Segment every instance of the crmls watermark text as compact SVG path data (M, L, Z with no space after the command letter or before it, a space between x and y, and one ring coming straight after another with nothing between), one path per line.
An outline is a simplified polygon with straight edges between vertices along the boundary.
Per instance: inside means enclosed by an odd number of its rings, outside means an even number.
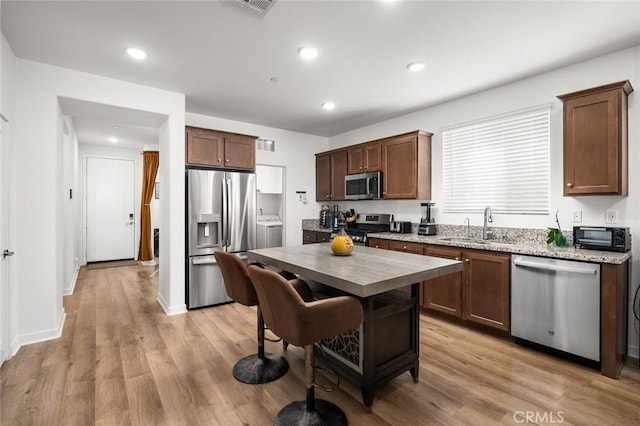
M538 411L516 411L513 415L514 422L520 424L526 423L549 424L557 424L564 423L564 413L561 411L555 411L557 412L549 411L540 412Z

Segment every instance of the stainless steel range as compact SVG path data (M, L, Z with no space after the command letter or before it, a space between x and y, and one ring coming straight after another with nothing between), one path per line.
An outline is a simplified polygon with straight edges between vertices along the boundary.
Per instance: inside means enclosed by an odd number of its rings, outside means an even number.
M355 226L345 228L345 230L355 243L353 244L367 246L367 233L385 232L389 232L390 224L393 220L393 214L361 213L356 216ZM336 230L331 233L331 238L337 235L339 231Z

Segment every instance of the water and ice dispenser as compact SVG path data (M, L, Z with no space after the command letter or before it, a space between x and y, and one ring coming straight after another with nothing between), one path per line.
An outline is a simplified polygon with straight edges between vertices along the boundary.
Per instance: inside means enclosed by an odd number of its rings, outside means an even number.
M196 217L196 232L197 232L195 240L196 243L195 248L200 249L216 247L220 247L221 231L221 223L219 214L198 214Z

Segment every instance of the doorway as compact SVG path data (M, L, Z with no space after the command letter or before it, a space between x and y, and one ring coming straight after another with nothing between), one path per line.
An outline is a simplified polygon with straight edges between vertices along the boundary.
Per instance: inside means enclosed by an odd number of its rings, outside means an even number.
M86 186L87 226L86 249L87 262L95 262L128 259L134 259L135 243L135 201L134 197L135 189L134 173L135 167L134 161L124 159L93 157L87 157L86 174Z
M285 168L281 166L263 165L256 165L257 213L257 248L277 247L282 246L285 240L284 230L286 229L285 222L285 203L284 192L285 178Z

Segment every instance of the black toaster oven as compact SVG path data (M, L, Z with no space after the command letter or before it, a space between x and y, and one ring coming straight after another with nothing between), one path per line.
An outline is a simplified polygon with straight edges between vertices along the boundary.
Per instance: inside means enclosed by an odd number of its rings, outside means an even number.
M631 248L631 237L629 227L602 227L580 226L573 227L573 245L578 248L617 252L628 252Z

